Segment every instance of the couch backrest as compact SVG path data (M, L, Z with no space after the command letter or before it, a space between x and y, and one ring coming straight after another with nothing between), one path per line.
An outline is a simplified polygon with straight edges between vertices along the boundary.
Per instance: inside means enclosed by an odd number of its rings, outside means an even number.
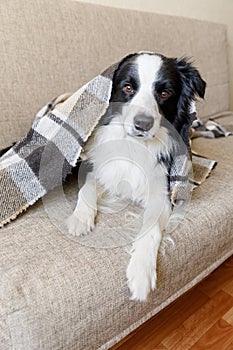
M82 84L97 74L110 64L120 59L128 53L144 50L154 51L170 56L191 56L208 84L206 102L199 105L199 115L206 116L229 109L227 53L226 48L226 31L223 25L188 19L135 11L125 10L62 0L0 0L0 55L1 59L0 72L1 79L0 98L0 148L23 136L30 126L36 111L51 98L64 92L77 90Z

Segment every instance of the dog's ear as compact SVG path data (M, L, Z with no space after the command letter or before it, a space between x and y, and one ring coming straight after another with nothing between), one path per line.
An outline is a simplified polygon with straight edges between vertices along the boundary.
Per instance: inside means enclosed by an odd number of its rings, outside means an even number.
M185 90L186 94L192 99L194 99L197 94L200 98L204 98L206 86L206 82L201 78L200 74L196 68L192 66L192 64L186 58L182 58L177 60L177 66L178 70L180 73L181 79L183 86L183 90Z
M206 82L201 78L200 74L196 68L185 58L181 58L176 60L176 64L178 71L180 75L181 85L181 92L177 107L177 117L173 125L182 137L186 145L190 144L189 143L189 131L193 121L193 117L190 113L190 109L191 105L197 96L204 98L206 86Z
M178 103L178 113L176 122L177 126L176 127L178 132L182 124L191 124L192 122L189 117L190 111L190 107L193 101L195 101L196 96L204 98L206 86L206 82L201 78L200 74L196 68L192 66L192 65L186 58L176 59L176 66L180 76L181 84L181 90L180 97Z

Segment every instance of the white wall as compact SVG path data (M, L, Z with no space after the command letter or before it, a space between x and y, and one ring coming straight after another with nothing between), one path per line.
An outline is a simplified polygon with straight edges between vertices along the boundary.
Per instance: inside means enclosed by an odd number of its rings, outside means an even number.
M231 109L233 110L233 0L165 0L167 1L159 0L90 0L78 0L80 1L105 5L115 7L125 8L173 15L182 16L226 24L228 28L228 46L229 68L231 105Z

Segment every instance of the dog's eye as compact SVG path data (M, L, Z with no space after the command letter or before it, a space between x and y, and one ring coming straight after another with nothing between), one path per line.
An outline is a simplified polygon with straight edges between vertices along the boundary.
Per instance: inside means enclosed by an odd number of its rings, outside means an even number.
M126 93L131 94L135 93L134 92L134 89L133 88L130 84L126 84L123 89Z
M160 94L160 97L165 100L166 99L170 96L170 93L169 92L164 90L164 92L163 90Z

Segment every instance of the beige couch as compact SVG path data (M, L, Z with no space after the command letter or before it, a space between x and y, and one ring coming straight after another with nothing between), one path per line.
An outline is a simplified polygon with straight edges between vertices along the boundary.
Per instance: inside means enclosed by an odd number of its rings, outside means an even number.
M96 249L78 244L61 233L47 215L41 201L14 222L0 230L0 350L72 349L81 350L107 349L204 278L233 253L233 200L232 137L213 140L199 139L193 144L198 151L220 162L211 177L195 191L186 216L179 227L172 235L175 245L174 249L168 248L165 255L159 254L158 289L150 295L147 303L130 302L130 295L126 283L125 272L129 256L123 247L111 249ZM60 0L3 0L0 4L0 50L1 54L0 125L0 148L22 137L30 127L35 112L52 97L67 91L74 91L85 82L128 53L143 50L151 50L171 56L192 56L202 75L208 83L206 101L198 105L199 115L204 118L229 109L227 53L226 48L226 28L221 25L188 19L165 16L155 14L129 11ZM232 128L233 117L221 118L222 123Z

